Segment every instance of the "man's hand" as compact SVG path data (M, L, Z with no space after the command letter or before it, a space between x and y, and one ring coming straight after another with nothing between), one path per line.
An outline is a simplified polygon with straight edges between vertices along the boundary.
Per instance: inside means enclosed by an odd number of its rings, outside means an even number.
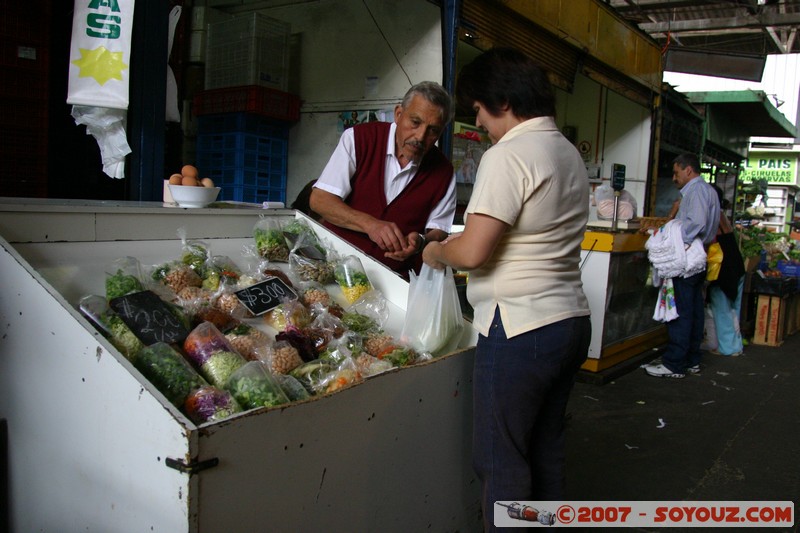
M419 252L419 234L415 232L411 232L404 239L406 243L405 247L398 251L392 252L388 252L384 254L387 258L399 261L403 261Z
M343 228L361 232L365 234L384 251L396 253L400 252L409 246L407 239L395 223L378 219L364 212L352 208L337 196L317 188L313 188L310 198L310 208L321 215L328 222Z
M395 223L377 219L373 219L367 228L366 232L370 239L379 246L381 250L392 253L400 252L409 246L409 242L407 238Z

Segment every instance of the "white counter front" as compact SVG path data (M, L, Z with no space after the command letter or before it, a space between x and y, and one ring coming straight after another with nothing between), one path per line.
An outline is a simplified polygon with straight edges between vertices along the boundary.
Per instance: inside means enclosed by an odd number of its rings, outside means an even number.
M180 244L176 229L186 227L188 239L203 239L215 253L235 258L250 237L258 216L304 217L291 210L166 208L159 204L25 201L0 200L0 415L8 423L9 513L12 531L232 532L273 531L479 531L479 488L470 463L473 335L466 332L457 351L425 363L380 374L344 390L281 407L252 410L215 423L196 426L170 402L75 309L79 298L88 294L104 294L105 266L119 257L132 256L147 264L171 258ZM389 300L390 316L386 331L398 333L404 319L407 282L310 220L316 231L340 252L359 255L372 284Z

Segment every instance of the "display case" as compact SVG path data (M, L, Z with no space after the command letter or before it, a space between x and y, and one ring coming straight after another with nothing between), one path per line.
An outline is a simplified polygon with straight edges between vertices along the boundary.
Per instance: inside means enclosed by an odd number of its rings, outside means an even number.
M798 187L794 185L783 185L771 184L761 191L751 185L745 184L741 190L737 200L736 217L737 221L745 221L751 218L771 230L781 233L789 233L792 229L787 225L793 221L795 213L794 209ZM754 213L748 212L748 208L753 208L754 205L760 209Z
M649 235L633 231L599 231L588 230L584 236L581 255L581 275L585 292L590 306L592 322L592 337L588 358L582 368L594 372L602 371L667 342L666 326L652 319L659 289L653 286L650 277L650 265L644 245Z
M0 201L0 318L0 416L8 426L8 508L12 531L154 531L171 532L190 531L479 531L479 487L470 464L472 381L474 334L468 326L455 352L409 367L390 370L346 389L283 406L247 411L213 423L196 425L174 406L77 311L76 304L86 294L103 294L106 264L119 257L131 256L151 265L173 256L181 242L175 230L186 227L188 239L202 239L216 253L235 258L249 241L258 216L305 218L301 213L288 210L163 208L160 204ZM387 331L398 333L402 327L408 285L403 279L307 218L317 232L339 253L358 255L372 283L389 300Z

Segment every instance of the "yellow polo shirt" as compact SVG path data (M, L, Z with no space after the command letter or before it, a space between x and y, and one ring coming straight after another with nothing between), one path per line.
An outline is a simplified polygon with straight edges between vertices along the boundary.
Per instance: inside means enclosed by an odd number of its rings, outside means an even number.
M581 246L589 209L589 187L585 165L575 147L561 134L552 117L540 117L525 121L512 129L483 155L478 170L472 195L466 210L466 225L471 213L479 213L499 219L511 226L501 239L491 259L481 268L470 272L467 296L474 309L473 325L482 335L488 335L495 309L498 305L508 338L568 318L588 315L590 311L583 289L579 267Z

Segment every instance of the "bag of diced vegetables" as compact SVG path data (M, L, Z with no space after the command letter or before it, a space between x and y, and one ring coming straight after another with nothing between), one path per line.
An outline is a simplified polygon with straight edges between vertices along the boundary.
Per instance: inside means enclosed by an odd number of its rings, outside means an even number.
M183 356L172 348L169 344L158 342L139 351L134 361L134 366L174 405L179 408L183 407L186 400L191 392L199 388L208 386L206 380L200 376Z
M263 407L271 407L284 404L290 401L267 367L265 363L258 361L251 361L232 373L227 382L226 388L243 409L248 410Z
M247 362L245 358L235 350L226 337L210 322L203 322L191 331L184 342L184 350L189 360L200 372L207 381L218 388L224 388L231 374Z
M350 255L343 258L336 265L334 272L335 279L342 291L348 303L352 304L369 291L374 289L367 275L359 258L354 255Z
M282 262L287 262L290 250L283 233L283 225L279 219L275 217L267 217L261 216L253 228L253 235L257 252L259 256L269 261Z
M228 391L209 385L197 389L191 392L184 404L184 411L191 420L196 424L219 421L241 411L241 407L238 403Z

